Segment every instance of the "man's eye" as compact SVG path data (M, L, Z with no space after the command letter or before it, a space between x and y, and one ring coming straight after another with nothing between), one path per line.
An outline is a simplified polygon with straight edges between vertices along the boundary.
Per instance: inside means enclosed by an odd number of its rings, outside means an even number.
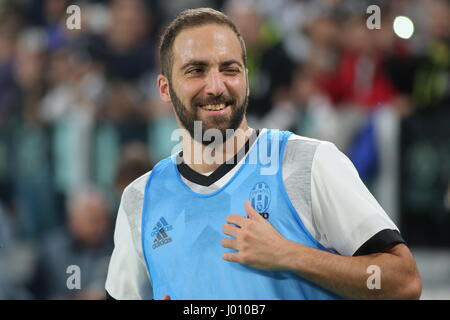
M190 74L199 74L203 72L203 69L197 68L193 69L192 69L187 72Z
M228 73L234 74L239 72L239 69L226 69L224 70L227 74Z

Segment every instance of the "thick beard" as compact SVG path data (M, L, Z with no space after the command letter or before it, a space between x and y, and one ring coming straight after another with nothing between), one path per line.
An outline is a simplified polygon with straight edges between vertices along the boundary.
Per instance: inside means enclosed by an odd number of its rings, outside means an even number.
M216 127L207 127L204 122L199 119L197 115L197 108L196 103L191 103L193 109L190 109L183 104L175 92L172 88L171 84L169 84L169 90L173 106L178 117L182 125L189 133L191 137L205 145L224 143L232 136L235 131L242 123L248 104L248 95L245 96L245 99L241 105L237 106L235 104L231 106L232 110L230 119L228 120L229 124L226 128L219 129ZM204 134L209 129L213 129L220 130L222 139L222 141L216 141L204 140ZM202 126L202 135L198 137L198 136L194 134L194 121L200 121ZM211 103L215 99L209 99ZM235 101L234 97L230 97ZM220 101L220 98L216 99Z

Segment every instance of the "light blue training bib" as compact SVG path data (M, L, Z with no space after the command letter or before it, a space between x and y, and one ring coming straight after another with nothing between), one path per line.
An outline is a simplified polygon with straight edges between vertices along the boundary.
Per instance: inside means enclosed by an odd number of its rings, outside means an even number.
M250 200L254 208L264 217L285 237L291 240L317 249L326 250L307 231L289 199L283 183L281 165L286 143L291 132L266 129L256 141L241 166L231 179L222 188L211 194L199 194L193 191L182 181L176 165L176 155L160 161L154 168L146 185L142 218L142 245L147 266L152 281L153 295L154 299L160 299L165 295L170 295L172 299L238 300L243 299L340 299L336 295L306 280L291 272L283 271L265 271L244 265L223 260L222 253L232 250L221 247L221 240L226 236L221 230L226 221L226 216L234 212L247 218L244 206L245 200Z

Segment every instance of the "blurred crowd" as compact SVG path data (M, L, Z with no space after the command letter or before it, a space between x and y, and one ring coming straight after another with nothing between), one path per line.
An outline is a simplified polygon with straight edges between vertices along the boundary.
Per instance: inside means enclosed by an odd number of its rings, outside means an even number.
M85 299L104 298L103 285L112 248L112 231L122 191L130 182L151 169L156 162L171 154L177 142L171 135L177 126L171 107L160 100L155 80L159 72L158 51L159 36L167 23L184 8L211 7L223 11L236 23L247 44L250 91L248 118L251 126L284 129L309 137L331 141L353 161L361 177L392 218L404 226L406 241L409 234L416 234L418 243L428 245L449 245L450 205L450 0L405 0L387 1L343 0L83 0L0 0L0 299ZM413 36L407 40L395 35L392 25L396 16L410 17L415 27ZM79 265L81 272L81 290L68 290L66 283L69 265ZM81 8L81 29L67 29L68 8L73 3ZM374 4L380 7L380 29L370 30L367 26L367 7ZM420 227L431 222L429 234ZM438 239L427 244L430 232Z

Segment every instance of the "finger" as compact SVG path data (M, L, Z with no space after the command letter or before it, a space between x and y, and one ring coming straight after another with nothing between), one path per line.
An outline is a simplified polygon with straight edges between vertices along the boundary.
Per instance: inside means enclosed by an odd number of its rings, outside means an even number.
M226 252L222 254L222 258L227 261L232 262L238 262L238 256L237 254L239 253L228 252Z
M233 237L237 237L240 230L240 229L235 226L231 224L224 224L222 228L222 232L225 234Z
M246 226L245 225L247 221L248 220L244 217L238 214L231 214L226 217L226 221L227 223L231 223L236 225L240 227Z
M247 200L244 205L245 210L247 213L250 219L258 220L262 218L260 214L253 208L249 200Z
M161 300L171 300L171 299L169 295L165 295Z
M238 250L237 245L237 241L236 239L224 238L221 242L222 247L227 248Z

